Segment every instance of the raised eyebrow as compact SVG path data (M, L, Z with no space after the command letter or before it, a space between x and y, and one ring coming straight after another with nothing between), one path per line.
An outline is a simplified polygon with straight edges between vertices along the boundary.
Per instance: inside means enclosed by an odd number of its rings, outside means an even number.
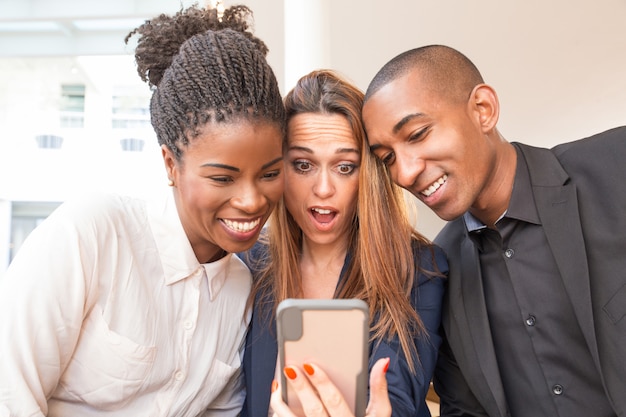
M340 148L335 151L335 153L339 154L340 153L359 153L359 150L355 148ZM309 153L314 153L312 149L306 147L300 146L293 146L289 148L289 151L294 150L298 150Z
M422 113L414 113L404 116L399 122L395 124L392 130L394 134L398 133L407 123L416 118L420 118L426 116Z
M354 148L340 148L335 151L336 154L349 153L354 153L358 154L360 153L358 149Z
M313 150L309 148L302 146L290 146L288 150L288 151L297 150L313 154Z
M283 160L283 157L281 156L267 163L262 166L262 169L266 169L279 162Z

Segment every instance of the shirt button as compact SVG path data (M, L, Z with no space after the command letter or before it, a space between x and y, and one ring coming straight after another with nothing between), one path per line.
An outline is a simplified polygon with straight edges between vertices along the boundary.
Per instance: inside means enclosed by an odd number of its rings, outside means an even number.
M562 385L558 384L555 384L552 388L552 392L556 395L562 395L564 390Z
M536 324L536 320L535 316L531 315L530 315L526 318L525 322L527 326L533 326Z
M508 258L512 258L514 254L514 250L509 248L505 250L504 255Z
M187 321L184 323L184 327L187 331L188 330L192 329L193 325L193 322L191 321Z
M180 381L184 379L184 373L181 371L177 371L174 376L177 381Z

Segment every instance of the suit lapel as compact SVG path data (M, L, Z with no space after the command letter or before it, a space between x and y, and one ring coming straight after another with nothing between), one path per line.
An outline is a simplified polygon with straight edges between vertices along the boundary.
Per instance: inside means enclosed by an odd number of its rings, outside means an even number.
M535 202L543 228L580 326L596 365L600 369L598 352L596 342L591 301L589 273L586 253L580 221L576 188L573 184L567 183L568 177L558 161L551 151L544 149L539 149L520 146L528 164Z
M461 257L462 273L461 282L463 298L463 304L467 325L459 328L461 332L466 331L470 334L477 360L478 371L484 378L484 383L475 388L481 392L483 406L487 409L490 415L507 415L507 407L496 358L486 307L477 250L472 240L465 230L463 241L461 245ZM495 404L498 414L494 412L492 404ZM462 337L462 340L467 340L467 337ZM486 403L484 399L489 399Z
M600 370L593 319L589 281L589 272L577 205L576 191L573 185L552 188L544 187L535 188L535 199L541 221L551 250L555 259L566 290L571 302L580 326L596 365Z

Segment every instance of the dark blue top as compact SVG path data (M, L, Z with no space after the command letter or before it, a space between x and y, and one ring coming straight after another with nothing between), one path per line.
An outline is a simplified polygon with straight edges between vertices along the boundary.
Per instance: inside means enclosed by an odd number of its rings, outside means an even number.
M415 374L411 373L400 345L399 339L396 335L389 341L383 340L378 344L376 340L369 344L369 369L378 359L387 357L391 359L387 373L388 389L394 417L431 417L425 400L434 369L441 340L440 333L441 306L448 266L445 254L439 247L424 247L414 244L415 259L419 261L420 268L427 271L439 271L444 277L426 275L417 271L411 295L411 303L419 315L428 333L428 338L423 336L415 338L419 360ZM277 355L276 327L273 314L268 314L267 309L275 305L267 299L261 300L258 295L254 303L253 314L246 341L244 360L244 370L247 393L241 416L268 417L271 383L274 378ZM267 245L258 242L253 248L241 257L251 269L255 280L258 276L259 266L267 256ZM349 253L341 270L340 281L344 278L345 271L350 259ZM266 322L268 317L272 317L271 323Z

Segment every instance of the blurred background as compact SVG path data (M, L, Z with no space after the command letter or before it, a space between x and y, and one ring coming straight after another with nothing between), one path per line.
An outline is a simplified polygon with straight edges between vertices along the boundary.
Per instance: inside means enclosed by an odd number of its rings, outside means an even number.
M382 64L406 49L433 43L450 45L462 51L478 66L487 82L496 88L501 102L500 130L508 140L549 147L626 123L626 0L552 0L548 2L536 0L260 0L236 1L222 0L221 5L247 4L254 11L255 33L271 48L268 58L277 75L282 92L286 93L300 76L316 68L332 68L341 72L363 90ZM124 38L130 30L160 13L172 13L197 2L170 0L0 0L0 278L26 235L60 203L73 196L94 191L111 191L146 197L167 184L156 139L149 122L148 105L151 92L135 72L133 44L125 45ZM417 202L416 226L428 238L433 238L444 223Z

